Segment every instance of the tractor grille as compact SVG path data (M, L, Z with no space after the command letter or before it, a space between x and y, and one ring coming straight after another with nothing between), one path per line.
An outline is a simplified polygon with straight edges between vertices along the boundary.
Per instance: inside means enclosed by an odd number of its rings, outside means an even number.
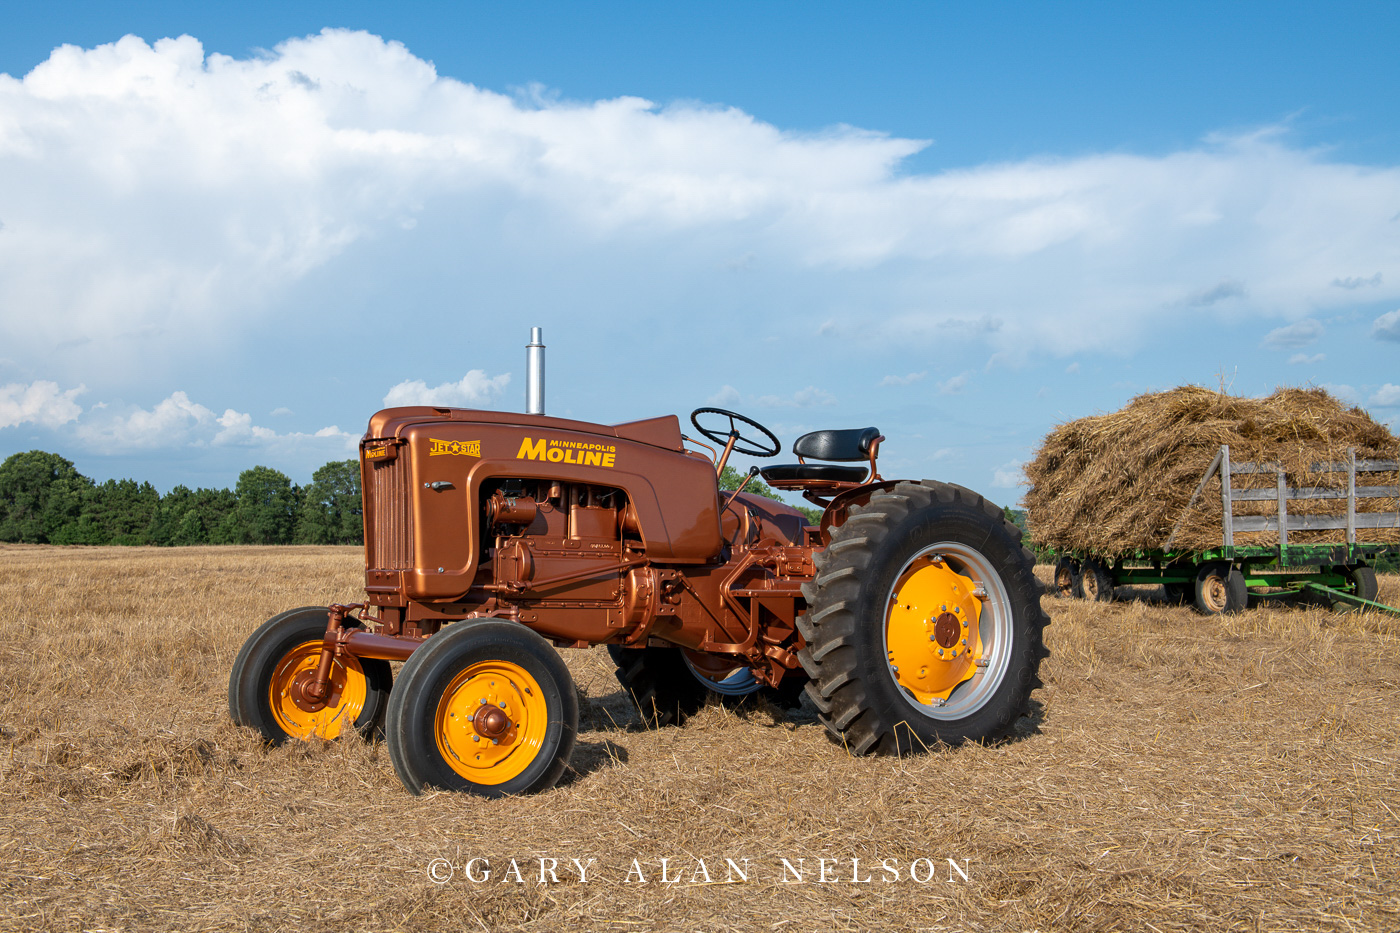
M408 448L400 448L400 456L394 460L374 463L369 472L370 483L368 491L371 520L369 551L370 569L404 570L413 568L413 523L408 480L409 475Z

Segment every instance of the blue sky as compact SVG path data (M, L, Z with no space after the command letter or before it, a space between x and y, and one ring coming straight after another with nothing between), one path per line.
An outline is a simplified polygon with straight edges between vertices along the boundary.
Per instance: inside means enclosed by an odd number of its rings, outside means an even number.
M546 328L550 413L609 423L719 403L770 425L787 442L808 429L876 424L885 434L883 473L954 480L1013 504L1022 464L1054 423L1120 407L1136 393L1197 382L1257 395L1282 384L1322 384L1394 426L1400 421L1400 76L1393 59L1400 9L1393 4L553 4L57 4L5 6L0 69L0 456L36 447L62 453L88 475L223 487L252 464L275 466L303 483L320 463L348 456L370 413L388 403L425 400L508 409L523 407L523 347L531 324Z

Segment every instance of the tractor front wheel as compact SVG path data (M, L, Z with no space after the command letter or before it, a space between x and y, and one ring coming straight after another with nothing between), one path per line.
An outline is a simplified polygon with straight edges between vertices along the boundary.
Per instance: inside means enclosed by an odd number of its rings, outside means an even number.
M386 722L386 740L391 761L403 785L415 795L429 788L468 792L490 798L543 791L554 785L566 769L577 736L579 709L576 687L561 657L540 635L516 623L490 620L456 623L431 638L406 661L390 700Z
M298 681L313 678L320 661L329 616L326 607L304 607L279 614L260 626L247 640L235 660L230 676L228 696L230 715L236 723L257 729L270 744L279 745L288 739L333 738L352 730L370 740L380 729L393 681L388 661L350 657L336 660L332 667L329 694L323 702L309 701L299 689Z
M1004 739L1029 709L1041 659L1048 654L1041 637L1049 620L1040 607L1041 588L1033 573L1033 555L1020 545L1021 535L998 508L971 491L955 485L926 481L901 484L873 495L866 505L852 507L845 522L834 530L830 545L816 556L818 575L802 589L810 608L797 622L808 644L798 655L811 680L806 689L828 731L852 753L906 753L938 745Z

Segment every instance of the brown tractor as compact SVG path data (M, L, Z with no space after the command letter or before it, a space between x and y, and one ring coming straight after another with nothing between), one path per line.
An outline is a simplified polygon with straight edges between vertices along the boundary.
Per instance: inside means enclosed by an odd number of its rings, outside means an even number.
M439 787L492 797L548 789L562 776L576 739L577 691L555 647L609 646L619 680L652 724L680 721L712 692L733 698L766 690L795 702L802 687L831 735L853 754L900 753L1005 737L1028 708L1043 655L1044 615L1029 553L1001 510L966 488L940 482L884 480L875 467L882 438L876 428L809 432L792 445L799 462L748 472L825 507L819 526L772 498L718 489L717 477L733 453L772 458L782 447L772 432L740 414L706 407L691 415L698 432L723 449L691 451L675 416L608 425L508 412L412 407L376 413L360 446L366 565L364 604L296 609L276 616L253 633L234 662L229 689L230 714L271 741L383 732L396 773L411 793ZM390 661L405 661L393 684Z

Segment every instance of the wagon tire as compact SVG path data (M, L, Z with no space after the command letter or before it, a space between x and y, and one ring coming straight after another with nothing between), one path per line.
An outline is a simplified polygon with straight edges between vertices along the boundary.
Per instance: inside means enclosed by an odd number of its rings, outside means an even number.
M1362 565L1346 568L1340 568L1349 581L1354 595L1372 602L1376 601L1379 592L1377 579L1373 568ZM1332 603L1332 608L1339 613L1347 613L1363 611L1363 607L1341 600L1337 600Z
M1110 602L1114 600L1114 587L1112 577L1106 565L1099 559L1090 559L1082 562L1080 574L1080 590L1083 597L1091 601Z
M514 622L490 620L454 624L428 639L405 663L388 707L385 729L390 760L403 786L415 795L434 788L491 798L537 792L553 786L566 770L577 737L579 712L577 689L561 657L542 636Z
M811 679L805 689L831 736L853 754L899 754L966 742L994 742L1008 737L1031 708L1031 694L1040 684L1037 671L1044 656L1043 631L1049 620L1040 607L1041 587L1033 574L1034 556L1021 545L1021 535L999 508L964 487L932 481L900 483L849 509L845 522L834 530L815 579L803 588L809 607L800 623L809 644L798 655Z
M1081 586L1081 574L1079 562L1070 556L1061 556L1055 565L1053 578L1050 590L1053 596L1062 598L1083 597L1083 592Z
M328 622L327 607L302 607L276 615L254 631L243 645L232 666L228 690L229 712L235 723L257 729L268 744L279 745L289 739L333 739L352 729L368 740L382 735L382 725L392 686L392 673L388 661L347 656L336 661L331 670L332 702L318 710L301 708L292 700L291 687L298 674L317 667Z
M1227 563L1218 562L1202 565L1198 571L1194 589L1194 608L1203 615L1231 614L1239 612L1247 608L1248 594L1244 577L1241 571Z

